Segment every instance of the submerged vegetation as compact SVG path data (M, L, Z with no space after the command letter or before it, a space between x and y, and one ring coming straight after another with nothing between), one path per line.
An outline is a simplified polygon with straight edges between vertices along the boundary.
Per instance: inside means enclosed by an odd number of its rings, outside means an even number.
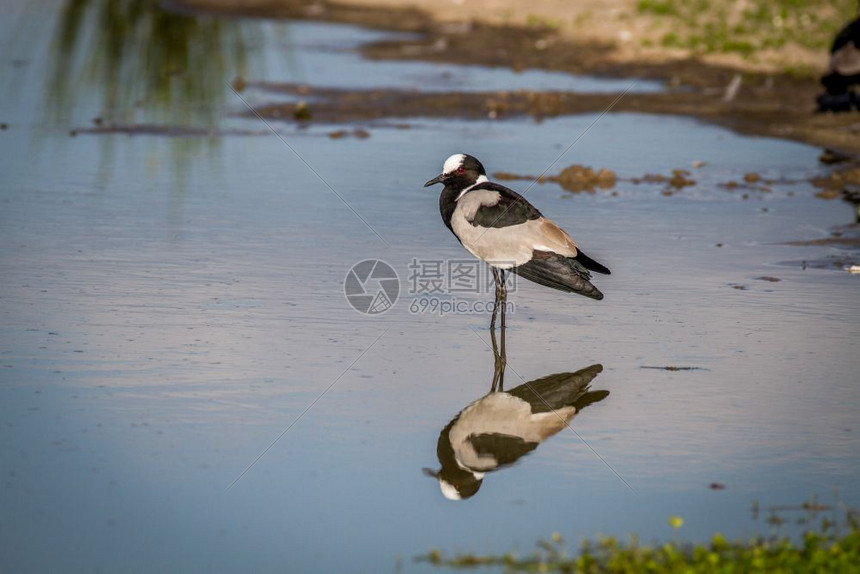
M156 0L65 0L58 14L50 44L43 109L48 121L69 126L69 136L88 133L173 136L168 164L181 183L186 180L188 161L202 151L210 153L219 148L219 140L214 136L220 117L232 94L227 86L230 79L245 72L252 44L252 28L241 21L175 10L175 6ZM101 142L101 173L106 173L114 158L114 145L106 139ZM157 166L163 156L154 150L148 161Z
M512 553L497 555L462 554L446 558L438 549L416 559L436 566L458 570L475 568L496 569L507 572L632 573L642 572L665 573L694 573L727 572L761 573L832 572L847 573L860 572L860 518L855 510L843 509L837 519L820 515L833 507L819 505L814 499L797 507L769 507L767 522L774 530L769 537L760 537L747 541L731 541L716 533L708 542L693 544L674 541L655 545L642 544L635 536L625 543L612 536L583 541L578 553L569 553L561 534L555 533L547 540L539 541L535 552L527 556L518 556ZM784 515L798 510L803 515L794 521L808 528L801 536L792 538L778 531L788 520ZM670 527L678 529L683 526L683 518L674 516L669 518ZM754 515L759 512L755 504Z
M97 121L127 123L138 120L142 109L152 122L212 125L215 111L226 93L226 81L245 70L247 57L248 33L238 21L170 11L156 0L66 0L55 29L51 53L48 90L49 104L58 118L68 118L70 110L93 89L105 116Z

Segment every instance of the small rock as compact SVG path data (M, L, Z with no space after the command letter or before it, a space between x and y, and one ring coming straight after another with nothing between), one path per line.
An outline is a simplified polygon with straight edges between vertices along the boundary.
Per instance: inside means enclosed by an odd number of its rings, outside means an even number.
M579 165L571 165L560 172L558 176L549 177L549 180L558 183L563 189L574 192L589 191L594 191L594 188L609 189L615 186L616 180L616 174L611 170L604 168L597 171L590 167Z
M826 164L832 164L844 162L851 160L851 155L827 148L823 150L823 151L819 158L819 162Z
M684 187L696 185L696 181L689 177L691 174L685 170L677 169L672 171L673 175L668 183L673 187L680 189Z
M305 101L299 101L295 106L293 110L293 115L296 120L303 121L309 121L312 117L312 113L308 105Z
M340 139L346 137L351 136L355 137L359 139L365 139L370 137L370 133L363 129L358 128L351 131L345 130L338 130L330 132L328 135L331 139Z

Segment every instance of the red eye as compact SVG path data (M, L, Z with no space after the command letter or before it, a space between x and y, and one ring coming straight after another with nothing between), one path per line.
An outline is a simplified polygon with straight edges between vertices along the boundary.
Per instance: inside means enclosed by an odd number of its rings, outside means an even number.
M457 171L458 174L463 174L465 171L464 167L460 166L461 167L458 167L456 171Z

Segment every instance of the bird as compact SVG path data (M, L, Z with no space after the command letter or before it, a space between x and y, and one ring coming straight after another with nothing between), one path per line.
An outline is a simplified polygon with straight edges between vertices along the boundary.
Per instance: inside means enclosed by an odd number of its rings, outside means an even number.
M496 286L496 302L490 329L495 327L496 308L506 299L506 273L510 271L538 284L565 292L577 293L596 300L603 300L604 294L591 282L592 272L610 275L609 269L585 254L564 230L546 217L520 194L488 179L485 168L477 158L460 152L449 157L444 161L442 173L425 183L424 188L440 183L444 184L439 200L440 212L444 223L470 253L491 266ZM504 306L502 306L502 323L504 327Z
M819 111L850 111L853 106L860 109L860 96L850 90L855 85L860 84L860 16L844 26L836 36L831 47L828 72L820 79L827 92L818 97Z
M577 413L587 406L602 400L609 395L609 390L590 391L590 382L604 369L599 363L575 372L554 374L522 384L508 392L501 391L491 392L466 407L442 429L437 442L437 455L441 468L437 471L428 468L422 469L425 474L438 480L443 496L450 500L461 500L473 496L480 488L486 474L512 465L524 456L537 448L540 443L565 428Z

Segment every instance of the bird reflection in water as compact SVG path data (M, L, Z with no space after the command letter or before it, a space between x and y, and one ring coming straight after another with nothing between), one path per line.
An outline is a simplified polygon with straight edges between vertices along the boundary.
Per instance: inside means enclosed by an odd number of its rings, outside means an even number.
M470 498L479 490L486 474L512 465L525 455L536 449L541 442L563 430L582 409L607 397L610 391L590 391L590 384L603 368L599 363L576 371L553 374L520 385L509 391L504 391L504 378L506 367L505 328L500 331L501 346L497 344L495 330L490 330L495 363L490 392L461 411L441 432L437 444L437 454L441 467L437 472L425 467L424 473L438 480L443 494L447 499L456 500Z

